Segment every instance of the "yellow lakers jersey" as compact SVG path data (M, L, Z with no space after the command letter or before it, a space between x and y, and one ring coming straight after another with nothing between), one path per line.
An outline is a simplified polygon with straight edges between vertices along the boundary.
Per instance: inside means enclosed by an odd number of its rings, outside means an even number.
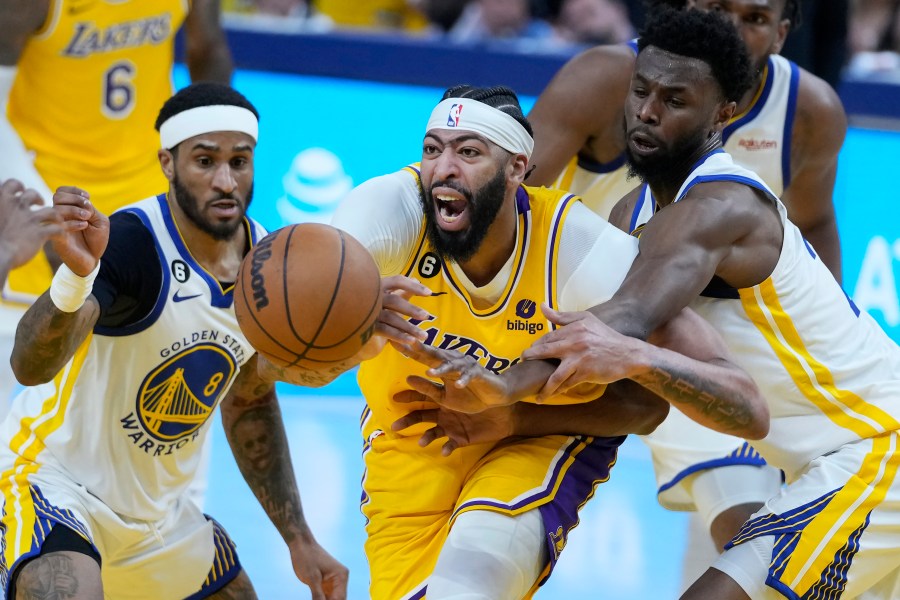
M419 242L402 273L417 278L433 291L430 297L414 297L412 301L433 315L432 319L417 324L428 333L427 344L464 353L478 360L486 368L499 373L517 361L522 352L551 327L539 309L541 301L557 308L556 265L560 233L569 210L576 201L575 197L563 191L520 187L517 194L518 231L511 275L498 300L490 305L480 303L471 296L452 268L443 262L427 240L424 226L420 229ZM393 394L410 387L405 383L408 375L424 375L426 367L406 357L389 345L376 358L363 362L357 377L372 414L371 425L387 430L392 421L410 412L409 404L395 404L392 399Z
M172 93L173 38L187 15L188 0L52 0L45 26L26 42L8 104L8 118L28 149L35 153L35 167L51 190L61 185L76 185L90 192L92 202L105 214L137 200L165 191L168 187L157 162L159 138L153 127L159 110ZM38 294L48 288L50 272L43 257L11 275L10 288L15 292Z

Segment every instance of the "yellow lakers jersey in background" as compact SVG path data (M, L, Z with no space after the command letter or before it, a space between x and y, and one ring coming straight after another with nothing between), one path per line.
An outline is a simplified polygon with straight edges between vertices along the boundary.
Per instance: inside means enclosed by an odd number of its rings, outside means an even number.
M52 190L61 185L76 185L90 192L92 202L107 215L117 208L168 189L156 158L160 140L153 126L160 107L172 95L173 38L184 20L189 7L188 0L51 0L46 23L27 43L22 54L8 104L8 118L28 149L35 153L35 167ZM15 292L40 294L48 287L50 271L43 256L12 274L9 287Z

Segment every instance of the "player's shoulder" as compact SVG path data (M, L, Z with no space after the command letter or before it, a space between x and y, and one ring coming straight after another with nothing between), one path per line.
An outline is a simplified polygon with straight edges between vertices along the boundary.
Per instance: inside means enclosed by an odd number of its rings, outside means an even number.
M581 82L586 85L591 82L625 76L629 78L635 61L636 55L633 47L626 44L608 44L591 47L577 54L566 62L560 71L558 76Z
M818 117L827 118L839 115L843 117L845 114L843 106L837 93L829 83L809 71L797 66L796 68L799 74L798 83L797 110ZM819 125L827 124L827 121Z

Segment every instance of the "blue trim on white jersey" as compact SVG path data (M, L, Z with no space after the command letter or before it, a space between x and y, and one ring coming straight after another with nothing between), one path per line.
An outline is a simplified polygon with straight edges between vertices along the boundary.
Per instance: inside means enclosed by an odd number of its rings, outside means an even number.
M698 472L728 466L752 466L761 467L767 464L765 460L755 452L747 456L737 456L731 455L716 459L695 464L688 468L681 471L667 483L659 487L657 493L659 495L680 483L684 479L689 476Z
M770 56L767 61L767 70L766 79L759 97L749 111L737 120L727 125L723 131L723 144L738 129L756 117L765 105L773 86L774 76L776 68Z
M139 218L145 227L150 231L159 261L159 265L162 272L162 282L158 296L150 313L134 323L123 327L112 327L97 325L94 329L95 333L103 336L116 337L133 335L144 331L156 322L166 306L170 284L170 273L166 265L165 254L160 244L149 217L143 209L131 207L122 210L122 212L129 213ZM164 194L159 197L164 198Z
M179 232L166 200L165 193L157 197L165 225L174 245L181 256L193 270L199 276L206 282L211 294L211 306L218 308L231 308L233 301L233 287L224 293L222 287L218 281L194 259ZM254 227L250 226L251 242L256 243L252 239Z
M793 126L795 117L798 94L800 71L799 67L793 62L789 62L791 72L789 90L784 124L784 128L782 144L782 188L787 189L791 181L790 156Z
M743 184L764 192L767 196L771 196L771 192L760 182L754 179L744 176L729 174L719 174L715 175L699 176L690 181L685 187L683 193L675 200L677 201L684 197L692 187L698 184L711 182L724 181L729 181Z
M638 38L634 38L625 43L625 45L629 47L634 51L634 52L636 56L639 52L638 42Z
M649 190L648 184L644 183L641 188L638 202L636 203L630 220L629 233L634 232L638 225L637 221L642 211L644 205L648 200L652 199L652 194Z

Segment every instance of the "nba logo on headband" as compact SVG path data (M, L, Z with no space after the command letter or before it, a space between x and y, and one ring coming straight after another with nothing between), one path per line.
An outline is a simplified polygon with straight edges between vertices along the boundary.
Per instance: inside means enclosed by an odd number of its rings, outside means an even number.
M448 115L447 122L447 127L457 127L459 124L460 116L463 108L463 104L453 104L450 108Z

